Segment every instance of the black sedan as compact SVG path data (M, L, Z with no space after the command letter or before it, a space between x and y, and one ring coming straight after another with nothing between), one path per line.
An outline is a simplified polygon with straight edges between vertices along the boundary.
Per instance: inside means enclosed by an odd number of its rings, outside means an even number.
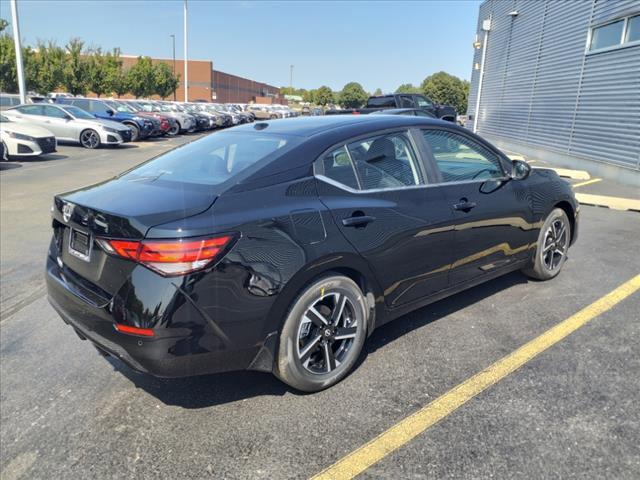
M429 118L437 118L436 116L429 112L423 109L411 108L397 108L395 109L388 109L378 110L371 113L373 115L400 115L417 116Z
M48 254L46 275L50 302L68 324L103 353L119 358L132 368L158 376L173 377L242 369L271 372L296 389L313 392L335 384L353 368L368 336L376 328L415 309L516 269L543 281L557 275L563 267L569 246L576 240L579 208L569 185L550 170L532 169L524 162L510 160L488 142L449 122L409 116L368 115L300 118L240 126L182 146L106 182L55 197L53 212L53 236Z

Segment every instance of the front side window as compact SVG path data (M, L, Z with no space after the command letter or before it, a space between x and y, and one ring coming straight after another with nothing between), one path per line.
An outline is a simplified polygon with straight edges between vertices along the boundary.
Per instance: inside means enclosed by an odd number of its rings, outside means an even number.
M107 108L102 102L96 101L91 101L90 111L97 113L106 114L108 109Z
M428 108L432 107L433 103L428 99L421 95L415 96L417 104L419 108Z
M391 133L351 143L347 145L348 150L358 176L361 189L365 190L374 189L395 188L422 184L423 180L414 154L407 136L403 133Z
M626 42L628 43L640 41L640 14L635 16L628 19L628 23L626 37Z
M221 132L175 149L135 168L121 178L134 181L140 179L211 185L217 185L229 180L260 161L273 160L302 141L297 137L255 133Z
M596 50L619 45L622 41L622 35L624 27L624 20L623 19L595 28L592 31L590 50Z
M479 181L505 177L500 160L497 155L471 139L457 133L441 130L423 130L424 138L431 151L438 169L444 182Z

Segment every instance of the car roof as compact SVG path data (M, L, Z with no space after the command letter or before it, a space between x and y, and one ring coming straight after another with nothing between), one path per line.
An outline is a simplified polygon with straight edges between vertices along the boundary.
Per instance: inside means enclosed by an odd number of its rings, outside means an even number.
M443 121L426 117L422 117L391 115L359 115L345 114L343 115L334 115L272 120L274 121L259 121L251 124L235 127L235 131L250 131L257 130L267 133L290 135L309 137L325 133L335 133L337 129L346 136L363 132L390 128L403 127L437 125L442 125Z

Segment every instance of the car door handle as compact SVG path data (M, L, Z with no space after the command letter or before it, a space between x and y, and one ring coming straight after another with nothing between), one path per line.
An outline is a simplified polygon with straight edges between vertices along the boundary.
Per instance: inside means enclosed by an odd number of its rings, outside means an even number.
M354 216L342 219L343 226L348 227L363 227L372 222L375 221L375 217L371 216L364 215Z
M462 198L459 202L454 204L453 206L454 210L466 212L468 212L472 209L476 207L477 204L474 202L469 202L466 198Z

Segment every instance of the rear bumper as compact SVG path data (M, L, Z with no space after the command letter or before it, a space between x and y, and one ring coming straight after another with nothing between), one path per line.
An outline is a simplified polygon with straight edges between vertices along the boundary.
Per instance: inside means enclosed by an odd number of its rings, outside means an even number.
M205 319L192 312L185 313L183 301L179 302L180 293L176 291L176 298L169 303L182 303L180 312L176 311L173 315L185 315L185 319L176 319L176 327L170 328L165 325L154 328L155 337L136 336L119 332L115 329L116 317L127 316L126 307L131 290L125 289L125 293L117 295L109 301L84 289L71 278L72 272L58 266L55 261L47 257L46 282L49 302L65 322L72 327L81 338L89 340L101 351L120 360L134 370L159 377L183 377L234 370L247 369L260 349L256 346L234 346L233 342L222 342Z

